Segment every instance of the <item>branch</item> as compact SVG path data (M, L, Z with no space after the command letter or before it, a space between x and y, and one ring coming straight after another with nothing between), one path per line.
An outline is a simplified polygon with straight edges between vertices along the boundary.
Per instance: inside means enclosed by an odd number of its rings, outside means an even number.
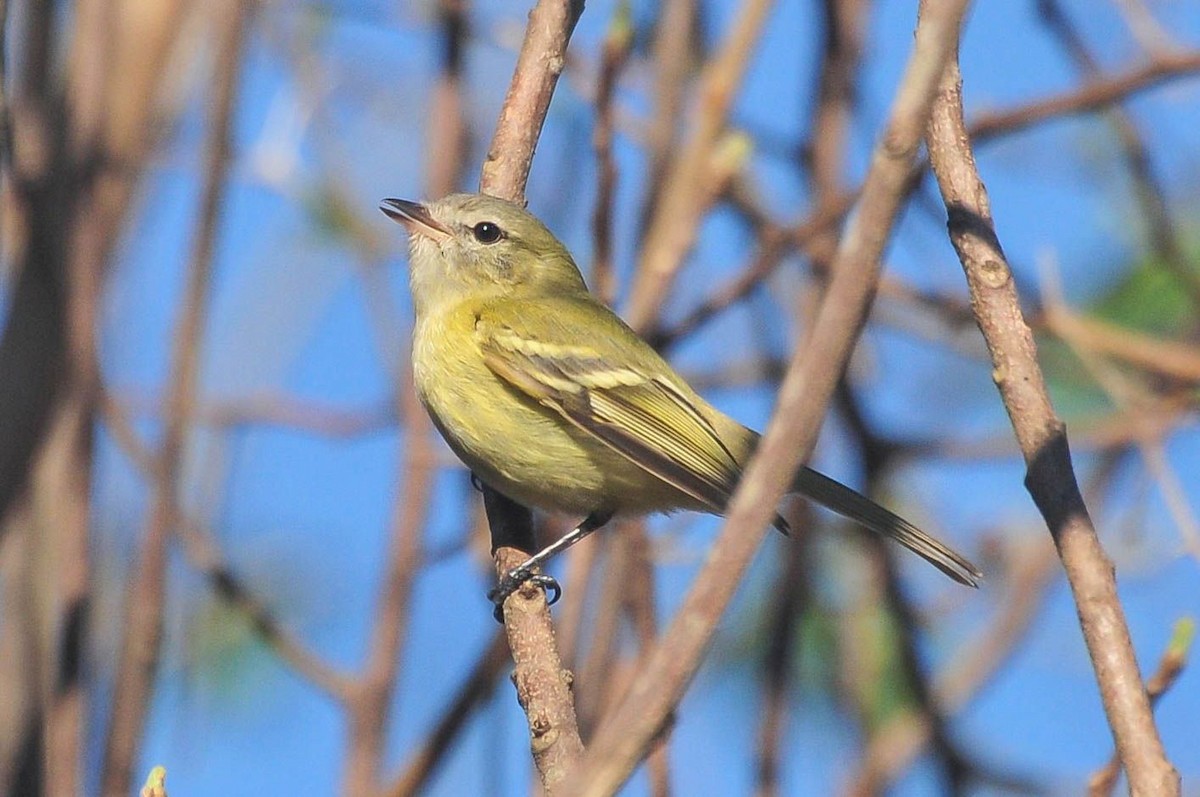
M481 174L481 192L522 203L534 152L556 83L565 65L566 48L576 23L583 10L583 0L540 0L531 12L514 73Z
M592 219L594 245L592 271L593 289L605 304L611 304L616 294L616 285L612 264L612 216L617 177L617 168L612 149L614 127L613 98L617 81L627 61L633 41L633 25L628 7L622 4L614 14L603 44L601 69L596 92L596 119L593 135L593 147L597 164L598 177L597 194Z
M430 427L412 385L407 383L402 389L406 404L405 413L409 420L407 434L403 436L405 452L398 474L398 487L392 510L388 565L384 575L364 669L347 694L345 705L349 716L350 734L344 777L344 794L366 797L374 793L385 741L386 724L402 655L401 649L411 616L410 605L413 585L422 560L422 534L430 508L435 470Z
M862 325L879 273L880 255L899 208L902 191L928 117L933 94L959 27L966 2L947 0L922 18L917 28L915 48L900 87L885 136L876 149L863 192L859 213L848 227L835 257L830 285L815 323L807 351L796 350L781 388L777 410L729 506L724 528L672 623L610 720L599 729L570 785L569 795L612 795L640 761L688 687L723 612L758 547L793 472L814 444L823 414Z
M584 6L580 0L540 0L532 11L513 77L481 175L480 191L523 204L524 190L535 149L554 88L564 66L567 43ZM571 676L561 664L544 591L528 584L504 602L504 621L514 662L513 678L520 702L527 715L535 764L547 793L554 794L582 750L570 685ZM492 533L493 553L497 573L502 575L525 560L535 549L531 512L483 484L484 501Z
M231 127L247 21L245 3L235 2L225 12L215 75L215 94L208 138L205 147L205 170L199 223L182 302L183 313L174 340L165 432L155 476L153 503L140 555L133 570L127 608L126 628L113 698L113 714L104 757L103 788L104 794L129 794L133 769L153 689L160 649L169 534L179 521L178 499L184 448L195 405L201 341L207 313L211 271L221 204L224 196L232 150Z
M1150 63L1126 73L1094 81L1079 89L1010 110L978 114L972 121L970 133L977 146L998 135L1014 133L1048 120L1093 112L1136 94L1156 87L1165 82L1200 71L1200 51L1161 54Z
M1023 317L1012 277L995 233L984 188L976 171L962 117L961 80L955 61L946 68L929 128L928 143L934 171L948 211L950 236L964 268L976 316L992 356L994 376L1027 464L1026 485L1047 523L1067 573L1109 721L1135 795L1178 795L1179 777L1165 755L1142 683L1117 592L1113 568L1099 543L1072 468L1064 425L1054 412L1037 359L1032 334Z

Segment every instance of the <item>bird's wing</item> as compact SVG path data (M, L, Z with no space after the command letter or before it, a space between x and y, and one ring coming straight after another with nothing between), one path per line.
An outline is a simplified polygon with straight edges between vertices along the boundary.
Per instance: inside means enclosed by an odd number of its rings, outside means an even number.
M717 512L723 512L742 470L713 427L686 394L667 379L621 363L619 343L608 357L597 347L533 339L522 326L480 316L476 325L476 336L487 366L500 378L647 471ZM589 340L589 331L580 328L578 337L560 327L554 337Z

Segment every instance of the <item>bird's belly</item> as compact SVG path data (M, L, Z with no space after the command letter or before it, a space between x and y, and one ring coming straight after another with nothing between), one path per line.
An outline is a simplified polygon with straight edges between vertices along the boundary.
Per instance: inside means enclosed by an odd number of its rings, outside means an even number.
M473 345L465 351L449 351L450 347L437 345L443 336L426 334L419 328L414 337L414 381L422 401L445 440L460 459L486 483L520 503L537 508L583 515L603 508L633 515L680 508L690 503L686 497L583 430L577 429L554 410L539 404L494 375Z

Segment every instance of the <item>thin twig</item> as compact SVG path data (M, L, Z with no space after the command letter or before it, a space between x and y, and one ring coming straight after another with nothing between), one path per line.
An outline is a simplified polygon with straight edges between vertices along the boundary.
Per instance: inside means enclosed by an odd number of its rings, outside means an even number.
M971 139L977 146L999 135L1010 135L1046 121L1092 112L1106 108L1114 103L1173 80L1192 76L1200 70L1200 51L1161 54L1148 64L1134 68L1125 73L1096 80L1080 88L1012 109L981 113L974 118L970 126Z
M1048 555L1051 542L1040 540L1013 544L1008 552L1009 563L1003 578L1005 598L989 623L959 647L957 652L934 676L931 686L938 702L948 714L961 712L983 687L1015 653L1019 642L1025 637L1058 572L1054 556ZM915 714L907 714L897 718L875 733L847 790L846 795L880 794L916 761L932 738L932 728L927 719ZM1121 454L1107 454L1094 469L1088 479L1087 495L1098 499L1106 494L1122 459Z
M455 190L462 175L468 141L467 123L463 110L462 83L463 64L467 38L467 0L439 0L438 13L441 30L441 66L430 107L430 125L427 144L430 155L428 169L427 190L432 198L440 197Z
M1119 104L1113 104L1107 111L1106 116L1118 138L1127 167L1130 173L1148 232L1151 248L1184 289L1194 306L1200 306L1200 278L1195 274L1181 243L1169 211L1164 189L1154 170L1148 147L1131 115ZM1083 73L1093 80L1101 77L1100 66L1088 50L1082 38L1057 0L1038 0L1037 6L1041 18L1069 56Z
M1195 618L1185 617L1175 622L1171 638L1155 672L1146 683L1146 689L1153 707L1175 682L1186 666L1195 634ZM1088 790L1089 797L1105 797L1112 793L1121 771L1121 761L1115 752L1105 767L1097 772L1089 779Z
M336 700L345 700L350 688L350 680L319 658L279 621L266 602L235 573L211 535L185 514L181 514L176 530L189 563L203 575L210 589L233 608L243 614L268 648L299 675ZM100 414L116 444L145 478L153 478L156 466L155 456L141 441L121 407L103 391L100 402Z
M963 265L976 314L993 359L993 373L1027 464L1026 485L1048 525L1066 570L1108 718L1136 795L1178 795L1179 776L1166 758L1142 683L1116 589L1113 567L1100 545L1075 479L1064 426L1054 412L1037 359L1032 335L1023 318L1016 290L992 223L985 190L978 177L962 117L961 82L956 63L951 63L944 73L928 136L931 159L948 212L951 239Z
M381 792L386 797L414 797L427 782L451 748L451 743L465 727L473 712L492 692L501 672L509 662L505 635L499 632L494 635L461 687L426 737L409 755L408 761L395 781Z
M423 559L422 538L432 499L432 483L436 467L431 425L412 384L411 369L406 369L397 390L403 406L399 414L405 418L404 451L397 477L398 487L392 510L389 550L365 666L345 701L349 722L348 748L343 778L344 793L353 797L368 797L378 790L377 780L383 754L387 720L391 709L405 635L410 624L412 589ZM461 93L462 54L466 20L461 0L443 0L439 7L443 47L441 70L429 118L429 195L439 197L452 192L462 172L465 137ZM388 314L377 302L372 304L380 347L385 353L391 349L392 331L381 315ZM368 295L384 296L386 292L368 291Z
M755 794L759 797L772 797L779 794L783 739L788 717L790 678L797 652L797 631L809 600L807 564L809 554L808 535L802 535L788 543L786 558L779 565L768 621L765 652L762 663L763 703L755 747ZM810 516L802 522L795 522L794 527L808 529L811 515L805 504L805 510Z
M404 440L405 453L398 474L398 487L393 506L387 568L384 573L365 666L349 693L345 704L349 717L349 737L343 782L346 795L367 797L377 790L377 779L384 748L386 726L401 657L401 649L411 616L411 595L417 572L423 561L422 534L430 507L434 471L430 425L410 383L401 388L402 395L406 396L408 427Z
M970 134L975 145L980 146L1001 136L1017 133L1033 126L1068 116L1096 112L1165 82L1191 76L1200 70L1200 53L1183 53L1162 56L1149 65L1134 68L1125 73L1099 79L1079 89L1020 106L1011 110L981 113L970 124ZM840 224L858 197L858 188L848 190L816 207L806 219L792 226L769 224L761 229L759 250L732 280L717 289L675 326L667 330L656 330L648 335L659 346L667 346L706 323L721 312L749 295L754 288L772 275L784 258L795 250L809 253L809 248L831 226ZM915 188L928 165L922 162L915 167L909 184Z
M641 217L646 217L657 203L672 149L676 141L690 65L691 46L696 32L696 0L665 0L660 5L653 51L654 68L653 115L646 136L649 178Z
M570 687L570 674L562 667L543 590L528 584L504 602L504 621L515 666L513 677L519 700L527 715L534 760L546 793L554 795L583 750ZM517 64L482 171L479 190L523 204L524 190L535 149L554 88L564 66L567 43L584 6L577 0L540 0L532 10ZM535 548L531 512L484 485L483 493L492 534L494 562L498 575L522 563Z
M196 426L228 430L255 426L284 428L330 438L352 438L375 434L396 428L405 419L398 415L397 401L393 399L370 405L344 409L332 404L323 404L282 394L268 392L224 399L210 398L196 406L193 422ZM106 388L104 399L125 414L138 418L160 416L163 404L161 399L151 395L132 394L124 391L117 392Z

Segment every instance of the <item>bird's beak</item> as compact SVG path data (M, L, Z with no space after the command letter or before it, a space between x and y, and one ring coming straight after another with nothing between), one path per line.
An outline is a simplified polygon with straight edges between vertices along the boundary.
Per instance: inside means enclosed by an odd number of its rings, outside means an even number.
M380 209L392 219L404 225L410 234L418 234L434 239L447 237L452 234L450 229L431 215L426 207L420 203L401 199L388 198L381 201Z

